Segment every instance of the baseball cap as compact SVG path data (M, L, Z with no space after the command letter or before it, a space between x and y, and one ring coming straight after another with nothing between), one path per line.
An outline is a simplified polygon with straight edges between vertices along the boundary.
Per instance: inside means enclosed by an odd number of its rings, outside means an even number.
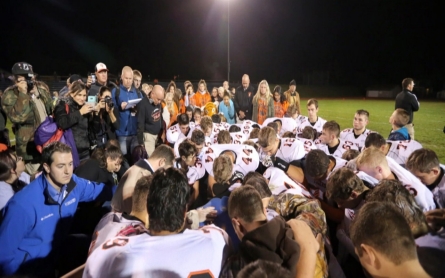
M81 76L77 74L74 74L70 76L69 80L70 84L76 81L81 80L82 82L82 80Z
M25 62L17 62L19 63L15 63L12 68L12 74L15 75L23 75L29 77L33 77L33 70L32 65L29 64Z
M100 62L100 63L97 64L95 68L96 72L107 71L108 71L108 70L105 64Z

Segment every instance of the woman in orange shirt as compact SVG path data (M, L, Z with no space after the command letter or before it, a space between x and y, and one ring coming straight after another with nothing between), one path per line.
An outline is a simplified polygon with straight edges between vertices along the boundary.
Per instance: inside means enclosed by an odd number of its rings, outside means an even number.
M277 87L276 85L273 92L274 104L274 109L275 117L279 118L283 118L288 108L289 104L286 99L284 95L281 92L281 88L278 84Z
M205 80L201 79L198 84L198 91L190 98L194 101L196 106L200 108L202 108L209 102L211 102L211 97L207 89L206 83Z
M252 120L260 125L262 125L265 119L273 117L275 116L274 110L273 97L270 90L267 80L262 80L259 85L258 90L252 101L253 105L252 116Z

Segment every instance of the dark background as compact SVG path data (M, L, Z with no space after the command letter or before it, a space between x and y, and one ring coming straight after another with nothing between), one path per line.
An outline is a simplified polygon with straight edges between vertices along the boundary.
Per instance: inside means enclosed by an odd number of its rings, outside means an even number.
M257 82L265 77L270 83L288 82L294 78L301 83L308 83L308 75L323 75L321 83L332 85L356 85L399 84L404 77L411 77L438 90L443 89L445 69L444 19L445 1L430 1L308 0L230 0L230 35L231 81L239 82L243 73L250 74L251 80ZM118 73L125 64L141 71L145 80L150 78L169 79L178 74L180 79L193 79L222 80L227 78L227 0L185 0L171 1L129 0L125 1L11 0L2 0L0 4L2 32L0 36L0 68L8 72L16 61L26 61L32 64L36 72L43 75L78 73L84 76L100 61L105 63L112 73Z

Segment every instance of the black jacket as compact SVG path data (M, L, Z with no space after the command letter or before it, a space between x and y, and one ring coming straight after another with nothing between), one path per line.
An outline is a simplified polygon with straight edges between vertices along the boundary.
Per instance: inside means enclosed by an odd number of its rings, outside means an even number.
M252 101L255 94L254 88L251 84L245 91L243 87L244 86L239 86L236 90L234 100L235 111L239 117L239 112L240 110L244 111L246 115L246 119L252 120L252 115L253 105Z
M64 130L71 128L76 146L79 154L80 160L89 156L90 143L88 134L89 132L89 126L91 123L92 117L89 112L89 114L81 115L79 110L82 108L70 97L62 98L56 106L54 110L54 115L56 123L58 127ZM68 115L66 112L65 104L68 104L69 108Z
M115 131L120 128L120 121L118 109L116 107L113 109L113 113L116 119L117 120L113 123L112 123L109 115L106 111L101 115L103 116L101 119L100 115L93 115L93 129L96 133L98 141L99 146L103 145L107 141L111 140L112 139L116 139L116 135ZM103 137L106 140L102 140Z
M153 135L158 135L163 127L162 108L161 104L155 105L149 97L144 97L140 102L137 107L137 118L138 124L137 133L138 143L142 145L144 142L143 133L149 133Z
M413 112L418 111L419 109L419 103L416 96L409 91L405 89L396 96L395 105L395 109L401 108L407 111L410 116L410 119L408 123L412 123L413 121Z

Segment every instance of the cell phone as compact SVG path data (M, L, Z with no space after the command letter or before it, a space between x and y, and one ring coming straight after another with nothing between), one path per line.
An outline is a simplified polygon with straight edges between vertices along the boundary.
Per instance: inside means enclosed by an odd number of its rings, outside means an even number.
M97 97L95 96L88 96L88 101L86 102L94 104L95 105L97 101Z
M92 80L92 84L94 84L96 82L96 78L95 73L90 73L87 75L91 75Z

